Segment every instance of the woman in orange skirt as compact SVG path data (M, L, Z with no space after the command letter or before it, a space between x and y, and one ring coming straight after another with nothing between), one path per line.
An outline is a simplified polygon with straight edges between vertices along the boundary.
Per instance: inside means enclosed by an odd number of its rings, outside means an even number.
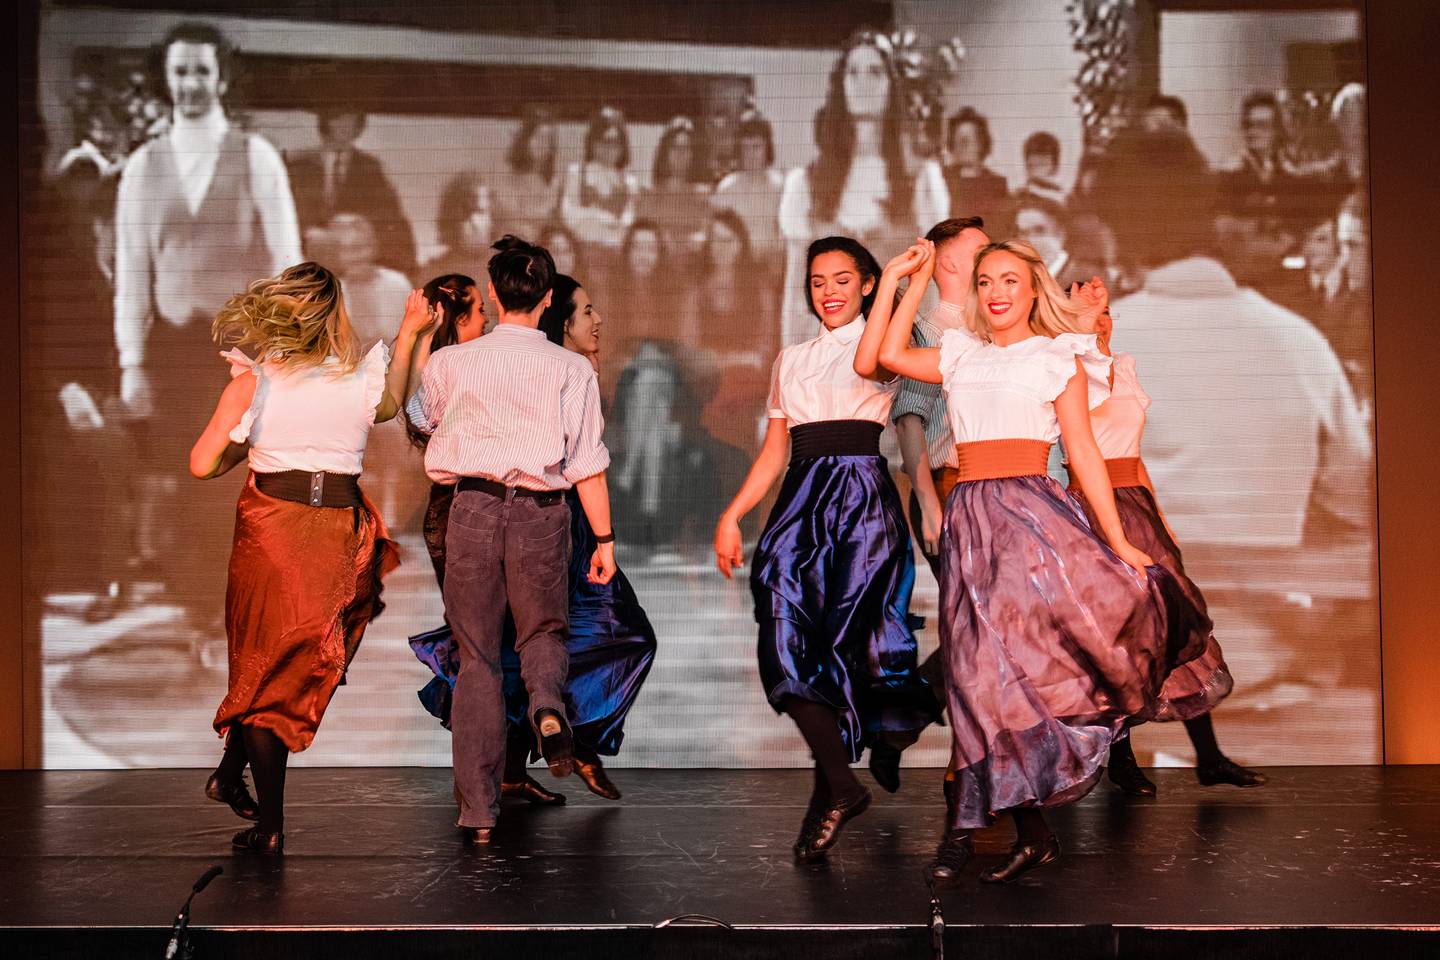
M227 742L222 760L206 785L206 795L259 822L234 837L235 847L271 854L282 853L284 785L288 754L308 748L370 620L381 611L381 577L398 563L398 551L358 481L370 427L395 417L415 340L434 322L423 296L412 293L390 368L383 342L364 353L349 323L338 278L319 264L304 262L231 298L213 323L216 340L236 347L225 354L234 376L190 456L190 472L202 479L221 475L248 457L251 474L238 499L225 609L229 654L229 688L213 724ZM248 762L255 779L258 805L245 787L243 772Z

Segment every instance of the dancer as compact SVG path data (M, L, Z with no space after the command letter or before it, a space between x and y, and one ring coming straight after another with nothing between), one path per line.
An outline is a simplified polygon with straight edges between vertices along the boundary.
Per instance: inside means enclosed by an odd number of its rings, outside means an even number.
M595 547L594 535L576 496L570 492L572 555L570 571L570 626L567 647L571 660L565 695L574 727L575 770L590 791L607 799L620 799L621 793L606 774L599 755L616 755L623 737L623 723L649 671L657 646L654 631L622 572L607 585L592 584L583 574ZM513 628L508 621L502 658L507 717L510 727L501 794L541 805L564 803L565 796L545 789L525 773L532 741L524 722L527 700L514 652ZM551 306L541 315L540 328L551 341L595 361L602 318L576 280L563 275L556 278ZM451 692L458 667L458 653L448 626L410 639L417 656L437 673L420 695L428 710L448 726ZM426 520L426 538L443 589L445 531L453 487L435 484ZM453 308L445 285L436 290L448 315L432 340L442 346L456 339L446 331ZM480 324L463 318L456 326L461 343L479 335Z
M499 309L498 325L489 335L435 353L426 363L419 388L406 406L410 421L432 436L425 454L430 479L456 486L446 533L445 607L461 651L452 704L454 765L460 825L469 843L489 844L497 813L506 737L500 663L506 607L515 619L517 655L529 703L527 717L553 776L568 776L573 766L571 731L565 717L567 598L560 588L570 561L569 516L563 493L572 486L593 528L600 531L587 574L593 583L609 583L615 570L605 469L610 459L600 438L603 428L596 377L590 362L548 342L536 327L550 300L555 268L547 251L508 235L496 244L486 293Z
M223 758L205 786L206 795L257 824L233 837L235 847L273 855L283 852L284 792L288 754L308 748L329 702L354 657L367 623L381 612L381 577L398 563L398 550L357 482L371 425L389 420L398 412L413 342L434 320L424 309L407 311L388 376L385 345L377 343L364 357L348 320L338 278L324 267L306 261L231 298L212 324L216 340L236 346L225 354L234 374L205 430L190 452L190 470L199 479L220 476L248 456L251 472L237 506L225 609L229 654L229 689L215 716L214 727L227 740ZM255 777L258 805L245 787L243 773L247 761ZM259 360L250 360L239 348L252 348Z
M861 243L847 237L827 237L810 244L805 275L811 311L823 327L812 340L784 348L775 360L765 442L741 488L717 524L714 545L719 569L728 579L743 563L740 520L764 497L790 458L780 494L757 546L750 575L759 632L759 670L771 706L795 720L815 759L815 786L793 851L801 861L818 858L834 845L844 824L865 811L872 797L848 766L884 733L910 739L938 714L938 704L917 673L915 640L907 620L914 575L912 549L902 507L878 445L899 382L882 370L874 381L854 374L855 350L866 327L864 317L875 302L878 265Z
M965 322L980 339L949 330L938 348L911 347L913 319L935 266L934 245L924 240L888 264L880 282L874 319L856 354L860 365L877 349L881 366L917 380L943 382L950 422L958 447L959 481L947 500L942 538L941 630L955 773L946 783L947 828L931 871L939 880L956 877L972 853L971 832L1009 811L1019 835L1007 861L981 875L985 882L1009 881L1058 857L1060 848L1040 811L1083 797L1098 777L1105 752L1127 723L1155 715L1162 681L1173 662L1167 659L1167 629L1185 640L1173 646L1175 664L1198 656L1209 621L1175 601L1163 570L1125 538L1090 425L1087 405L1105 399L1109 359L1098 352L1093 335L1080 334L1104 303L1104 288L1095 280L1068 302L1032 247L1017 241L989 245L978 251ZM1100 523L1097 534L1046 471L1049 446L1062 435ZM891 322L893 295L905 274L911 283Z
M1159 507L1152 483L1139 452L1150 400L1137 379L1135 360L1129 354L1111 354L1110 343L1114 323L1108 310L1100 314L1095 326L1099 351L1113 358L1109 397L1090 411L1093 434L1110 476L1116 507L1127 539L1167 569L1197 609L1206 611L1204 596L1185 573L1181 553ZM1220 751L1210 713L1233 689L1233 681L1214 635L1207 637L1204 654L1177 668L1166 680L1162 698L1171 708L1156 720L1181 720L1196 751L1195 775L1202 785L1229 784L1245 788L1265 784L1265 775L1234 763ZM1158 789L1140 769L1129 736L1112 744L1107 767L1108 778L1126 794L1153 798ZM1070 491L1095 526L1099 522L1082 488L1072 479Z

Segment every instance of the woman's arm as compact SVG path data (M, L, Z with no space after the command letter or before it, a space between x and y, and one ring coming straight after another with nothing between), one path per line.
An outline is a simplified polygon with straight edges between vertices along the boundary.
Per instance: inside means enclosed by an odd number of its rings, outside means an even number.
M918 272L926 253L922 244L916 244L886 264L879 279L874 305L857 348L853 369L861 377L882 382L892 381L895 375L879 361L881 343L896 311L895 302L900 278L910 276L910 282L899 308L908 317L911 327L929 280L922 282Z
M787 465L789 450L789 435L787 421L781 418L770 418L762 446L741 488L717 522L714 544L718 568L727 578L731 578L733 570L743 566L743 549L739 522L766 494Z
M386 374L385 390L375 412L375 423L382 423L394 418L404 407L412 394L411 383L418 389L418 378L413 377L413 358L417 351L417 342L434 327L444 318L442 308L437 305L432 308L425 298L422 290L412 290L407 300L405 312Z
M192 475L202 480L220 476L243 460L246 449L244 445L232 443L228 435L237 426L252 403L258 382L255 374L241 374L227 385L207 426L192 448L188 465Z
M920 348L912 345L914 319L934 269L934 245L928 241L922 241L911 250L921 249L922 255L911 276L910 287L892 319L886 309L886 329L880 332L879 362L885 369L914 380L929 383L942 383L939 348ZM883 312L880 301L884 294L883 289L877 297L876 314Z
M1055 401L1055 408L1069 462L1069 470L1076 478L1098 521L1100 532L1120 559L1144 575L1144 568L1152 562L1151 558L1130 544L1125 535L1115 504L1113 488L1090 424L1087 376L1077 357L1076 371L1061 394Z

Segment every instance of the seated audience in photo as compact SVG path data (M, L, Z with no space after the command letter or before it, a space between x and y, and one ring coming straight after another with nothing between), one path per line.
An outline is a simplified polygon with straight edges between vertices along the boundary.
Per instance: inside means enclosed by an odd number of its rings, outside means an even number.
M556 216L559 202L558 143L554 114L548 107L529 105L523 110L520 124L505 155L506 170L488 173L493 185L495 232L499 235L511 234L528 240L539 235L542 228Z
M1160 94L1154 94L1147 103L1141 115L1141 125L1147 132L1158 133L1167 131L1184 132L1188 130L1188 111L1183 101L1177 97Z
M313 232L325 229L337 212L352 211L363 215L375 229L378 263L408 276L416 269L416 249L412 228L402 209L401 201L378 157L355 146L366 128L367 116L358 110L337 109L318 112L316 121L321 148L285 154L296 205L296 210L307 252L313 253Z
M668 248L679 257L696 251L704 237L705 222L708 214L710 188L703 162L704 158L698 146L695 123L687 117L674 117L661 134L655 151L650 184L637 198L636 218L657 223Z
M352 328L366 349L392 333L396 316L403 315L406 301L412 288L406 275L383 264L379 256L378 232L368 218L358 213L343 211L335 214L323 232L316 235L316 245L341 281L346 311Z
M949 120L947 127L947 143L949 162L944 168L944 180L948 189L951 217L982 217L991 236L1003 237L1009 235L1013 226L1013 211L1008 183L1003 176L989 169L986 163L992 149L992 140L987 119L971 107L965 107Z
M1060 145L1058 139L1052 134L1042 131L1033 134L1026 139L1023 146L1025 182L1017 192L1018 198L1033 197L1064 205L1067 193L1058 181L1060 162Z
M699 408L673 344L652 340L643 340L619 377L605 440L614 457L610 471L616 526L627 530L627 544L654 549L706 542L714 506L720 497L720 472L716 466L716 443L697 423Z
M712 203L716 208L732 210L744 223L751 251L766 264L778 260L783 250L784 239L779 230L778 213L785 175L775 167L775 148L771 124L757 111L752 109L743 114L736 129L738 168L721 180L715 191ZM777 265L773 269L775 283L779 282L781 269Z
M626 230L619 253L620 257L610 276L606 294L608 302L615 304L610 313L623 315L623 324L619 324L629 342L651 339L675 341L681 338L681 314L689 279L682 259L674 254L667 245L659 224L646 220L636 220Z
M558 274L569 276L588 275L584 269L585 263L580 254L580 244L574 233L558 221L542 225L537 234L538 244L550 252Z
M586 259L592 263L619 249L627 230L636 217L635 204L639 190L637 180L627 171L631 160L630 139L623 112L613 107L603 107L592 116L585 136L582 160L567 167L562 186L560 208L560 219L580 240L585 249Z
M426 279L446 274L458 274L468 276L483 276L491 254L490 245L495 241L494 193L487 183L475 171L465 171L453 177L443 189L438 206L436 225L442 250L423 264L419 271L420 277Z
M1323 528L1326 537L1367 536L1374 518L1366 494L1373 481L1373 450L1368 425L1341 362L1323 335L1309 321L1237 281L1235 270L1248 251L1217 240L1214 194L1205 161L1188 136L1174 132L1151 134L1136 130L1117 137L1095 187L1101 208L1126 211L1113 222L1122 257L1146 268L1142 289L1111 304L1118 319L1115 348L1132 355L1152 397L1144 461L1157 489L1164 491L1165 516L1182 541L1222 545L1297 548Z
M1068 291L1073 283L1086 283L1095 276L1106 274L1106 268L1097 258L1103 251L1091 250L1073 251L1069 244L1068 219L1065 209L1054 201L1030 194L1022 194L1016 198L1014 235L1030 243L1039 252L1052 276Z

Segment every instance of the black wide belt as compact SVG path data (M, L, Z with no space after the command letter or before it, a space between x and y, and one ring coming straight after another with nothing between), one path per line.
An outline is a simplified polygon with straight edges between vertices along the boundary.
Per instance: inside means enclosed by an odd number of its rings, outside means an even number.
M791 460L830 456L878 456L883 425L869 420L834 420L809 423L790 428Z
M463 477L456 484L457 491L475 491L482 492L503 500L510 496L532 498L541 506L550 506L561 502L564 497L564 490L535 490L519 487L508 487L501 483L492 479L480 477Z
M317 507L338 508L355 508L363 505L358 475L353 475L292 470L272 473L255 473L256 488L268 496Z

